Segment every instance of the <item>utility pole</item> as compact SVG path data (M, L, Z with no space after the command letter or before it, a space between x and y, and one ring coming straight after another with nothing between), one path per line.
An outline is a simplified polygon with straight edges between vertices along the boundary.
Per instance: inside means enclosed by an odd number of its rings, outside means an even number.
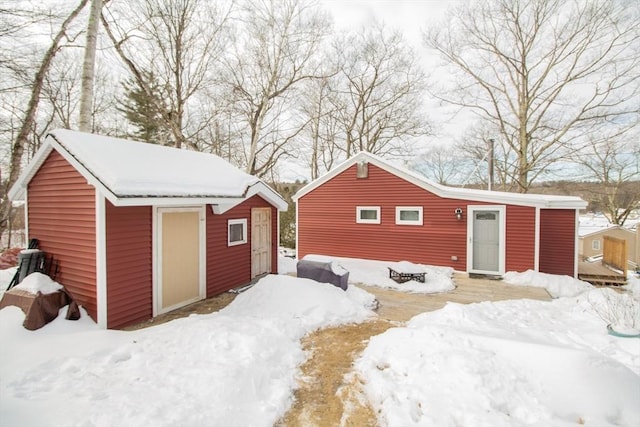
M487 141L489 142L488 171L489 176L488 185L488 191L492 191L493 187L494 177L494 145L495 141L492 137Z

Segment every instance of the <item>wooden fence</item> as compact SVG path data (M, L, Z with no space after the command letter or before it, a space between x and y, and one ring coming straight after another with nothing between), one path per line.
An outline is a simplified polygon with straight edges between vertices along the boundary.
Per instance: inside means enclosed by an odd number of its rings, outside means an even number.
M608 236L604 236L603 255L603 264L615 269L621 270L626 279L627 274L627 259L628 253L626 240Z

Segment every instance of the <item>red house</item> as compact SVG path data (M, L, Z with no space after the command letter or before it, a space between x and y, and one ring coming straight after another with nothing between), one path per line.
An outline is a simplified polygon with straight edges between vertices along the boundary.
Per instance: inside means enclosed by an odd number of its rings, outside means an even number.
M395 166L369 153L361 152L326 174L301 189L294 197L297 204L297 251L300 258L310 253L333 256L392 261L406 260L417 263L450 267L469 273L500 276L509 271L525 271L529 269L552 274L577 276L578 212L588 204L579 198L542 195L509 193L447 187L429 181L419 175Z
M100 326L107 328L123 327L239 286L264 273L276 273L279 220L278 211L287 209L287 203L264 182L241 171L215 155L65 130L55 130L48 135L43 144L10 192L10 198L26 200L27 237L38 239L41 249L59 260L60 271L56 278Z

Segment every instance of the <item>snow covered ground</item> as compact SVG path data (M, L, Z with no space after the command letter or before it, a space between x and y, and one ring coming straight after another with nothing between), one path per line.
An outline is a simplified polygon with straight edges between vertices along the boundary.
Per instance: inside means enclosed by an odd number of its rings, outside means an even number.
M38 331L30 332L22 328L23 313L16 307L0 309L0 424L38 426L270 426L290 407L299 365L306 359L299 340L307 333L321 327L371 319L373 296L351 285L346 293L338 288L288 276L271 275L237 297L231 305L217 313L192 316L136 332L99 330L86 314L74 323L61 317ZM573 425L638 427L640 419L640 339L608 336L605 322L597 313L609 291L586 287L582 293L548 302L524 300L464 305L450 304L441 310L416 316L404 327L398 327L374 338L355 364L354 374L362 379L365 393L383 426L566 426ZM340 259L340 264L351 272L351 280L381 287L389 276L384 263ZM574 286L562 277L529 274L526 279L546 288ZM638 278L632 278L630 288L640 289ZM10 274L0 274L0 280L10 280Z
M332 257L320 255L306 255L304 259L309 260L331 262L340 266L349 271L349 283L355 284L359 283L377 287L399 290L403 292L418 293L432 293L445 292L455 288L452 278L454 270L449 267L442 267L414 264L407 261L393 262L367 260L348 258ZM388 267L394 268L397 272L412 273L425 272L425 283L418 282L413 280L400 284L389 278L389 272Z
M604 322L594 312L590 301L599 290L593 290L576 298L563 298L549 302L525 300L466 305L450 304L441 310L416 316L405 327L392 329L374 338L355 365L356 372L363 379L366 395L374 407L380 411L380 425L387 426L583 426L640 426L640 340L636 338L618 338L607 335Z
M306 334L318 328L350 322L359 322L376 315L369 309L374 303L373 295L352 286L346 292L336 287L303 279L272 275L264 278L256 286L241 294L225 309L209 315L195 315L143 330L132 332L99 330L86 314L77 322L66 321L62 315L39 331L30 332L22 328L23 314L16 306L0 309L0 340L3 348L0 355L0 424L11 426L271 426L289 407L296 382L297 368L305 359L299 340Z

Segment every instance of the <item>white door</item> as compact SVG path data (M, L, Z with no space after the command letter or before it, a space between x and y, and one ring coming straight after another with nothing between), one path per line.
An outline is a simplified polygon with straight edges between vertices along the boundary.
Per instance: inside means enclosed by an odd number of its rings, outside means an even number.
M252 278L271 272L271 208L253 208L251 211L251 249L252 253L251 266L252 270L251 275Z
M204 242L203 235L204 229L203 210L199 208L159 208L157 216L158 237L157 256L157 302L156 313L163 313L205 298L204 267Z
M468 219L468 236L469 240L468 247L468 271L472 273L491 274L495 274L500 275L504 274L504 247L505 241L504 236L505 212L504 207L470 207Z

